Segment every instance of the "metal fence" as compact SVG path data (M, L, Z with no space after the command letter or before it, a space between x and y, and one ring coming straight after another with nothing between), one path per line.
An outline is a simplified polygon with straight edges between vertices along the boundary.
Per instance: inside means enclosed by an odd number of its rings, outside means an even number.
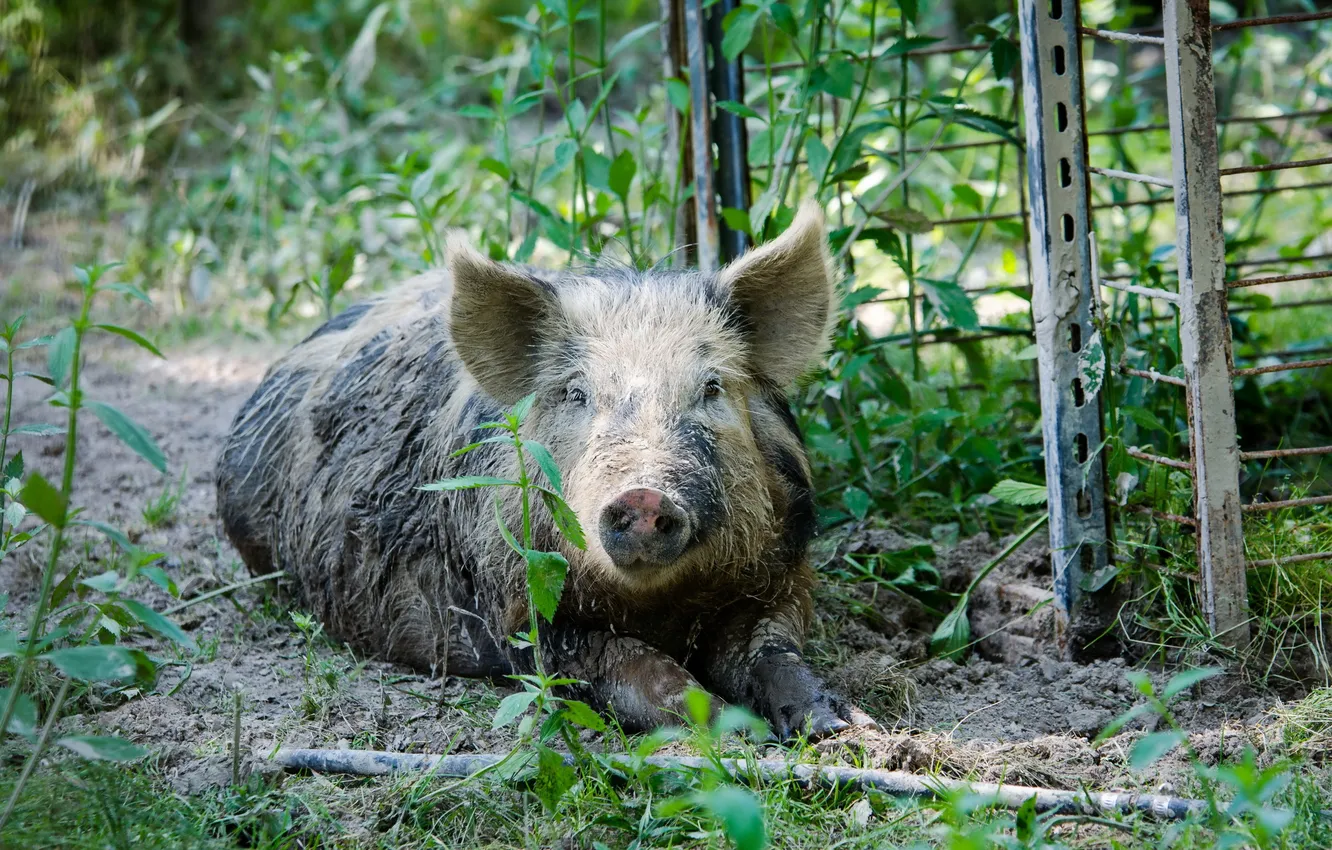
M1025 123L1025 146L1016 140L988 138L912 147L902 133L902 181L909 187L905 154L1010 145L1015 149L1017 209L933 220L930 226L946 228L1019 221L1028 236L1025 255L1038 357L1058 642L1065 655L1078 656L1113 624L1119 603L1100 590L1115 569L1115 511L1179 526L1196 537L1200 601L1208 626L1224 642L1241 647L1250 640L1245 570L1278 565L1276 558L1245 561L1243 519L1256 512L1332 504L1332 495L1242 502L1240 481L1245 463L1332 454L1332 446L1239 448L1234 381L1277 372L1332 367L1332 358L1300 359L1304 351L1264 352L1261 365L1236 366L1230 326L1232 316L1245 312L1332 304L1332 297L1311 297L1268 304L1229 304L1231 292L1332 278L1332 267L1292 270L1332 260L1329 252L1249 258L1242 249L1228 262L1222 215L1227 202L1253 198L1255 216L1269 196L1332 187L1332 179L1225 189L1226 181L1241 175L1272 175L1332 165L1326 156L1222 168L1218 131L1272 121L1271 115L1218 114L1212 59L1214 34L1332 20L1328 11L1212 23L1206 0L1165 0L1162 29L1119 32L1084 27L1076 0L1018 0L1015 8L1020 32L1020 86L1013 86ZM691 79L692 106L688 126L681 126L684 179L694 181L696 206L681 231L697 247L697 263L712 268L744 249L745 234L728 231L717 206L747 209L751 206L745 121L710 104L744 99L744 59L722 59L722 20L738 3L722 0L705 10L700 0L662 0L666 76ZM1164 385L1180 392L1187 413L1187 455L1178 458L1157 447L1124 446L1129 458L1190 476L1193 497L1184 512L1161 505L1117 505L1106 483L1107 422L1117 410L1105 391L1113 380ZM1165 52L1164 120L1088 131L1083 39ZM1137 269L1102 268L1095 238L1099 214L1168 206L1175 208L1175 289ZM1178 335L1180 362L1176 368L1123 361L1106 374L1105 302L1116 298L1145 304L1139 327L1172 326ZM1094 140L1121 142L1150 133L1168 133L1172 162L1170 175L1151 175L1095 164L1088 152ZM909 286L906 294L878 300L901 302L911 320L911 346L991 338L986 332L934 338L917 330L916 311L923 294ZM906 51L904 57L970 53L989 48L982 44L942 44ZM1098 183L1147 186L1147 196L1098 199ZM1278 117L1287 122L1315 121L1330 111L1295 107ZM1281 564L1332 558L1332 552L1304 552L1279 559ZM975 296L1008 286L968 290ZM779 158L798 154L783 147Z

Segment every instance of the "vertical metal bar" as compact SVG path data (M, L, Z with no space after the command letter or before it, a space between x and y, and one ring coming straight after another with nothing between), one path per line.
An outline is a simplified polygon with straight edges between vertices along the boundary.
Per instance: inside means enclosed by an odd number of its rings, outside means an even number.
M1032 307L1037 343L1056 611L1056 641L1063 656L1087 655L1087 644L1105 630L1113 614L1097 595L1084 591L1083 581L1108 564L1102 436L1101 394L1086 392L1079 371L1080 352L1092 340L1092 288L1082 75L1078 0L1019 0L1022 70L1031 204L1030 261L1033 283Z
M691 97L690 122L693 156L693 170L697 252L697 267L703 271L715 271L719 265L719 255L716 201L712 166L712 149L710 120L711 108L706 55L707 44L701 0L685 0L685 40Z
M746 126L742 117L719 108L715 110L714 125L717 149L717 183L722 207L748 211L750 207L750 185ZM740 102L744 101L743 53L732 62L726 59L722 50L724 17L741 4L736 0L718 0L708 12L708 26L711 48L712 70L712 90L717 101L726 100ZM742 231L731 229L724 220L718 221L722 259L729 262L743 253L747 246L747 235Z
M663 81L683 77L684 58L683 0L659 0L660 30L663 61L662 67ZM691 160L687 134L684 130L681 114L668 102L666 106L666 128L665 139L666 149L663 153L663 178L670 180L671 192L682 191L685 184L684 163ZM673 228L674 243L668 246L669 264L674 267L688 264L691 252L689 246L694 245L693 222L690 203L675 204ZM687 246L685 251L675 250L681 246Z
M1216 128L1216 108L1211 49L1210 13L1207 0L1165 0L1164 9L1168 111L1171 137L1180 288L1180 328L1182 356L1187 376L1197 535L1204 611L1211 629L1226 643L1240 647L1248 643L1247 600L1239 484L1239 458L1232 377L1233 362L1224 277L1225 253Z

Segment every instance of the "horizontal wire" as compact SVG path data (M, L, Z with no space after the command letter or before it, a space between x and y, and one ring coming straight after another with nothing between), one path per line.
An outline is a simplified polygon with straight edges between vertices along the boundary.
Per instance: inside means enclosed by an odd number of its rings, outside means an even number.
M1233 377L1243 377L1287 371L1292 371L1304 369L1320 368L1332 366L1332 358L1315 360L1299 361L1233 370Z
M1133 447L1128 447L1125 452L1130 456L1142 460L1190 472L1193 472L1194 468L1193 463L1178 460L1145 452Z
M1240 453L1241 460L1253 460L1303 456L1315 456L1332 454L1332 445L1325 446L1265 450Z
M1332 268L1318 271L1248 278L1232 281L1226 285L1230 288L1242 288L1277 283L1319 279L1332 277Z
M1296 507L1305 507L1332 504L1332 495L1321 496L1268 502L1258 502L1241 505L1242 510L1248 512L1264 512Z
M1251 569L1309 562L1320 560L1332 560L1332 551L1319 552L1296 555L1279 558L1273 558L1257 560L1247 562L1246 567Z
M1147 35L1124 31L1117 31L1097 29L1088 27L1079 27L1080 34L1099 38L1105 40L1131 43L1161 45L1166 44L1163 36Z
M1222 177L1252 173L1260 173L1328 165L1332 165L1332 157L1323 157L1314 159L1228 168L1222 169L1218 172Z
M1169 188L1173 188L1173 181L1169 179L1150 175L1092 166L1088 166L1089 172L1116 179L1122 179Z

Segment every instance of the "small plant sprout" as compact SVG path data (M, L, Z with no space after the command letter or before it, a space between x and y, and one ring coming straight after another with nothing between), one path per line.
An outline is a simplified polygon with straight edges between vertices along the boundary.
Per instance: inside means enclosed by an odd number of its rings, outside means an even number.
M571 727L576 726L604 732L606 723L587 703L555 696L555 688L577 684L577 680L561 677L546 668L541 649L539 621L553 622L570 566L562 553L536 550L533 545L532 509L538 497L549 512L561 535L579 550L585 547L584 535L576 515L564 500L561 474L548 450L541 443L522 437L521 426L535 399L532 394L516 403L502 421L483 424L479 428L502 432L457 450L455 458L485 445L497 443L513 447L517 462L517 480L475 475L425 484L421 489L429 491L453 491L483 488L517 488L521 502L522 524L517 536L505 525L498 494L494 500L495 522L508 547L527 564L528 632L509 637L513 647L532 651L535 673L512 676L524 689L503 699L491 723L496 730L517 721L520 741L515 754L533 745L527 756L519 757L506 773L529 767L532 752L537 757L538 793L546 807L551 810L576 779L574 773L547 743L558 735L575 754L581 749ZM547 480L545 485L535 482L528 463L535 462Z

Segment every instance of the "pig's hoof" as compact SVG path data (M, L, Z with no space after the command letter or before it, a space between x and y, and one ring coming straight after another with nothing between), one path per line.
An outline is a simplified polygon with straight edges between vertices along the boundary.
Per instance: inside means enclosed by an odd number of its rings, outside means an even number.
M874 724L872 719L825 686L804 664L797 656L792 653L766 657L757 665L756 674L760 697L759 702L772 726L774 735L778 740L787 741L802 735L808 740L815 741L835 734L854 725Z

